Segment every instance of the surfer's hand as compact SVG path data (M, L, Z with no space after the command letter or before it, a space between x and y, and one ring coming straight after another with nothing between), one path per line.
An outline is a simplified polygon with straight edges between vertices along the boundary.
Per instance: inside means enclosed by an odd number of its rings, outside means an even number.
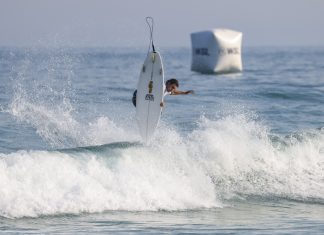
M164 103L162 101L160 104L160 107L164 107Z
M189 90L184 93L188 94L194 94L194 90Z

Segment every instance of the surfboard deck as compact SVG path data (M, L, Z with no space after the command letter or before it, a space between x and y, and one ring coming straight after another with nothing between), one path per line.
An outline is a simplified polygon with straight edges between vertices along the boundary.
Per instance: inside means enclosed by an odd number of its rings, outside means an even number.
M136 104L136 118L139 129L140 134L144 142L148 142L152 137L157 126L161 115L162 108L159 103L163 102L164 88L164 73L162 60L159 52L152 52L147 55L140 73L137 89Z

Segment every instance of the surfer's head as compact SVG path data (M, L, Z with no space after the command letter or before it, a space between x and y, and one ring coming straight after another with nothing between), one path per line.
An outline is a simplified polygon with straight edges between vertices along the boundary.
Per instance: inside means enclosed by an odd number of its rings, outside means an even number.
M177 79L172 78L172 79L167 80L166 83L166 90L169 92L176 90L179 86L179 83Z

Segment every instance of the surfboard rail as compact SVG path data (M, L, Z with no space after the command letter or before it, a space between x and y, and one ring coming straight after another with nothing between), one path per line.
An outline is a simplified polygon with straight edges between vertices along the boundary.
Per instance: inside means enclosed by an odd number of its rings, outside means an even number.
M148 142L152 137L157 126L161 115L162 108L160 104L163 102L164 84L164 73L162 59L159 52L155 51L148 53L141 70L137 87L136 106L136 118L139 129L140 134L144 142Z

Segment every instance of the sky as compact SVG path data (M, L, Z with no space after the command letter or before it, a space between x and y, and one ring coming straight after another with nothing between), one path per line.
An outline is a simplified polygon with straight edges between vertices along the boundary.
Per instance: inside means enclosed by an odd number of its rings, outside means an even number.
M324 46L324 0L222 0L108 0L0 0L0 46L21 46L25 47L46 46L99 47L138 47L147 46L149 38L149 32L145 20L145 16L152 16L155 22L154 29L155 44L161 47L190 47L190 33L215 28L227 28L243 32L243 45L248 46Z

